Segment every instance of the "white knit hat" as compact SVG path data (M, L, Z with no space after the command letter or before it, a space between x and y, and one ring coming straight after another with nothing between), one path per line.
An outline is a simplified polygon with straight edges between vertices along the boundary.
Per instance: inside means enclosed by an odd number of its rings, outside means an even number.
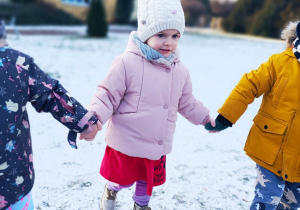
M141 41L145 42L149 38L159 32L164 30L171 29L177 29L182 36L185 26L185 22L184 13L181 4L180 0L138 0L138 10L137 14L138 26L138 35Z

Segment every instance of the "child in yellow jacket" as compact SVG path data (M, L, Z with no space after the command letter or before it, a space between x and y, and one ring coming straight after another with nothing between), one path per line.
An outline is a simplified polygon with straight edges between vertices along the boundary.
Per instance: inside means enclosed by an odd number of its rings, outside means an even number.
M257 163L257 177L255 189L255 196L250 208L250 210L263 209L298 209L300 205L300 109L300 22L290 22L288 26L282 31L281 38L287 41L287 48L284 52L272 55L267 62L263 63L259 68L243 75L240 81L231 93L221 108L218 110L219 114L215 121L217 125L213 128L209 123L204 127L212 132L217 132L232 126L241 116L245 111L250 103L263 94L263 99L258 113L254 119L254 123L249 133L244 149L247 155Z

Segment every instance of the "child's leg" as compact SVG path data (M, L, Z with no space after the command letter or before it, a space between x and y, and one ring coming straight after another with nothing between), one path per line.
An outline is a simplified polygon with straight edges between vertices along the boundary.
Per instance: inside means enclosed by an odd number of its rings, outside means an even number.
M276 209L276 208L280 201L285 187L285 181L280 177L276 175L270 171L258 165L257 166L257 177L255 189L255 196L250 208L250 210L255 210L259 209L272 210Z
M133 185L135 183L133 183L129 185L119 185L119 184L108 181L108 182L105 186L104 191L101 198L100 203L100 209L103 210L115 210L116 204L117 193L122 189L127 188Z
M108 181L107 186L108 189L111 190L112 190L116 192L120 191L122 189L131 187L134 183L127 185L122 185L112 182Z
M141 180L136 182L136 187L135 194L133 196L133 200L140 206L147 206L150 200L150 196L147 195L147 182L143 180Z
M286 182L286 184L282 198L278 207L277 210L289 209L294 210L298 209L300 206L300 183L296 183Z
M32 197L31 192L25 196L19 201L16 203L12 205L8 208L5 210L34 210L33 200Z

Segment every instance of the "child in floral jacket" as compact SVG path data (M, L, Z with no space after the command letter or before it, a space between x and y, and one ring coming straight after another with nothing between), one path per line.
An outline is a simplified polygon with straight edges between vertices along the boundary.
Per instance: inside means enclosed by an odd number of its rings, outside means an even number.
M32 147L30 132L30 127L26 107L28 101L39 112L50 112L54 118L71 130L68 141L72 147L76 148L76 133L85 131L87 133L97 129L95 125L97 119L92 112L89 112L84 108L73 98L72 98L59 82L48 75L39 68L31 57L7 46L5 38L6 38L4 22L1 23L0 30L0 115L0 209L12 209L16 210L25 208L28 209L33 209L33 204L30 192L33 186L35 177L33 164Z

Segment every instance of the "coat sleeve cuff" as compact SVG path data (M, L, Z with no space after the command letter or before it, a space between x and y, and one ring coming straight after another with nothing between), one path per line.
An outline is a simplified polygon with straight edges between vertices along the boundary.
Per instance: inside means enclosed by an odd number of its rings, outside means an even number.
M80 128L83 128L94 115L96 115L96 113L92 111L88 111L79 122L78 125Z
M230 121L220 114L219 114L216 119L217 120L223 124L228 126L231 127L232 127L233 123L230 122Z
M78 125L78 126L83 130L78 132L83 132L85 131L90 129L88 128L91 128L96 124L98 130L100 130L102 129L102 125L97 118L95 114L95 113L96 112L88 111L79 122ZM68 141L71 147L77 149L76 139L77 137L77 132L73 131L75 130L70 130L68 136Z

